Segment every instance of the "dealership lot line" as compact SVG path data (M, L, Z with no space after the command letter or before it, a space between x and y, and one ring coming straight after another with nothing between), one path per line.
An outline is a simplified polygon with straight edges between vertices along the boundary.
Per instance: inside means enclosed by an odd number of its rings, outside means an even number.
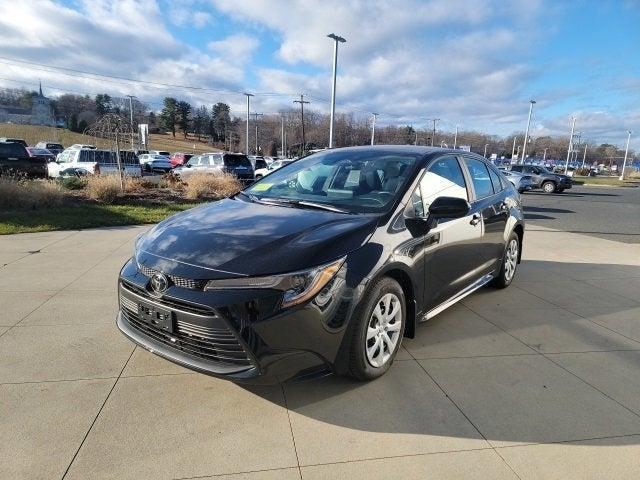
M533 479L583 477L639 478L640 474L640 274L640 244L550 229L532 220L525 237L524 259L513 286L503 291L484 289L419 328L416 339L405 340L400 358L386 376L368 385L331 377L312 382L270 387L243 387L188 371L143 351L124 339L115 326L116 278L120 265L130 256L134 238L149 227L136 227L0 236L0 394L0 478L113 478L124 479L241 478L253 480L299 478L426 478L476 478Z

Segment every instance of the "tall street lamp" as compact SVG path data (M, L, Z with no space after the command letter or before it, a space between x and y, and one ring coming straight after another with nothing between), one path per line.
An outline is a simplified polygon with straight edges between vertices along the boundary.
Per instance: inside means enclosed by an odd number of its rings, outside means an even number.
M624 178L624 174L626 166L628 156L629 146L631 134L632 133L629 129L628 133L628 137L627 139L625 152L623 164L621 174L619 178L622 181Z
M564 174L566 175L568 171L569 163L569 161L573 147L573 141L575 129L576 117L572 117L572 124L570 138L568 149L566 162Z
M533 106L536 102L535 100L530 100L530 107L529 111L527 124L524 141L523 143L522 156L522 160L518 163L524 164L525 160L527 143L529 138L529 132Z
M334 48L333 69L332 90L332 94L330 116L329 148L333 148L333 130L334 126L335 104L336 83L337 69L338 43L344 43L347 41L345 39L332 33L326 36L334 40Z
M246 124L246 154L248 157L249 153L249 134L250 112L250 97L255 96L252 94L248 93L244 93L244 94L247 98Z
M371 145L374 145L375 141L375 130L377 113L372 113L372 122L371 141Z
M454 144L453 148L455 149L457 148L457 144L458 130L459 129L458 125L456 125L455 132L454 140Z

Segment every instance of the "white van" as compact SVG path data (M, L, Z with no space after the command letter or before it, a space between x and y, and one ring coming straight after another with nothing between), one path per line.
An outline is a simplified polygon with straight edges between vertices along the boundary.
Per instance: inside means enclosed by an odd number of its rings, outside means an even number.
M48 164L48 177L53 178L60 176L60 173L68 169L82 170L89 174L110 174L117 173L118 170L116 152L108 150L100 150L68 148L58 155L56 161ZM142 175L142 169L137 155L131 151L121 151L120 154L123 166L123 170L126 175L138 177Z

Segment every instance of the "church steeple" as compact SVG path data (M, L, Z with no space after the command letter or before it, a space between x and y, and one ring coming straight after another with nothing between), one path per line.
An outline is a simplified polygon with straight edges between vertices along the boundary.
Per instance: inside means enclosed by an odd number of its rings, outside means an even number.
M41 96L42 98L43 95L41 81L39 83L39 96Z

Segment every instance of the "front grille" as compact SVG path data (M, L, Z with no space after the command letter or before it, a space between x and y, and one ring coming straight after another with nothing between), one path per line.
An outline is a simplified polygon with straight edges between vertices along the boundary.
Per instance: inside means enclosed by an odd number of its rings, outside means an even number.
M179 287L196 290L203 290L206 285L207 280L203 280L189 279L173 275L166 275L169 280L175 285ZM153 275L161 272L150 268L143 265L139 265L139 268L142 273L148 277L152 277Z
M121 295L120 299L121 311L123 316L132 328L161 343L186 354L216 363L244 367L252 367L253 364L246 351L234 333L226 327L219 317L211 315L210 320L215 321L216 327L197 325L186 321L180 318L182 312L174 312L176 319L174 332L167 332L142 320L138 310L138 303L126 297Z

